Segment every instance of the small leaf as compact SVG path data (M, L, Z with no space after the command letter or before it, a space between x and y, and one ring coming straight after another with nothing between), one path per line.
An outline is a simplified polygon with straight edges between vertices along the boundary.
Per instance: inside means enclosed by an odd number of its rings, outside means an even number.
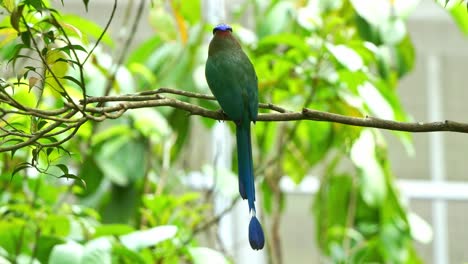
M22 32L20 35L22 41L25 46L25 47L30 48L31 46L31 37L29 33L30 32L24 31L26 32Z
M352 49L344 45L334 45L330 43L327 43L326 46L327 48L338 61L340 63L345 67L351 71L354 72L361 69L363 66L363 61L359 54Z
M18 32L20 32L20 30L19 25L23 10L24 6L25 5L19 5L12 13L10 17L10 22L13 28Z
M468 35L468 13L462 5L458 4L453 4L449 9L449 11L453 19L457 25L459 29L464 35ZM468 1L467 3L467 9L468 7Z
M46 120L42 120L38 122L37 127L38 130L42 129L47 123L47 121Z
M81 88L83 88L83 86L81 82L75 78L71 76L67 76L69 75L65 76L64 75L63 79L69 80L76 84Z
M47 148L46 152L47 156L51 156L49 155L53 152L54 148Z
M39 11L43 8L43 1L39 0L29 0L24 2L29 6L31 6L35 9Z
M71 50L79 50L87 53L86 49L83 46L79 45L69 45L65 46L58 49L64 51L68 53Z
M39 79L35 77L30 77L28 80L29 82L28 86L29 84L29 89L31 90L35 85L38 81Z
M88 6L89 0L83 0L83 2L85 6L86 12L88 12Z
M65 174L58 177L59 178L73 179L75 180L81 183L81 184L86 190L86 182L84 180L77 176L73 174Z
M33 167L28 163L24 162L25 163L20 163L20 164L16 166L11 176L12 179L14 175L21 170Z
M62 170L63 173L67 175L68 173L69 175L69 171L67 166L63 164L57 164L59 165L54 165L57 167Z

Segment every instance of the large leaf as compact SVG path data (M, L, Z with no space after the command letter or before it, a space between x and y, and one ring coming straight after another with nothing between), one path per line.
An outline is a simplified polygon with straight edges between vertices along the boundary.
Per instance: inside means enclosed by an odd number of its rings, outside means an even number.
M83 257L84 251L84 246L72 241L65 244L56 245L52 250L49 260L49 264L61 264L65 263L70 264L80 264Z
M99 38L103 31L103 28L94 22L83 18L83 17L75 15L67 14L69 15L64 15L60 17L61 22L63 22L68 23L74 27L76 27L80 32L85 33L92 37L96 40ZM114 45L113 41L107 31L103 36L101 41L111 47L115 46Z
M95 160L97 164L106 177L112 181L112 182L121 186L125 186L143 177L145 172L146 158L147 160L146 152L147 146L143 138L134 138L129 135L123 135L118 137L113 138L102 145Z
M81 261L82 264L111 264L111 253L112 245L109 239L104 237L102 237L90 241L85 245L83 255Z
M341 64L349 70L349 71L354 72L361 69L363 66L363 61L359 54L352 49L344 45L334 45L330 43L327 43L326 47L330 52L338 61Z
M375 147L376 149L374 134L369 130L367 129L362 131L360 136L353 144L350 155L353 162L361 170L361 182L360 186L361 190L361 194L364 200L368 205L376 207L380 205L384 201L387 192L384 171L376 158Z

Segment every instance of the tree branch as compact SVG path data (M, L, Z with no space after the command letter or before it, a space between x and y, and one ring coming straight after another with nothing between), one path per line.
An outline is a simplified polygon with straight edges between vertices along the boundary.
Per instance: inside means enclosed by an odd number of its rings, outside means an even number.
M26 146L38 144L39 139L57 135L57 127L62 126L62 131L69 133L72 129L73 133L65 136L66 140L70 139L80 126L88 120L99 122L109 119L114 119L123 115L127 110L132 109L167 106L185 111L190 115L196 115L217 120L230 120L222 111L212 110L174 98L167 97L162 94L169 94L206 100L215 100L213 96L185 91L163 88L135 94L112 96L89 97L85 100L81 100L79 105L73 102L65 102L62 108L49 110L26 107L6 95L2 97L2 102L9 105L14 109L20 109L19 111L11 110L0 110L0 128L4 133L0 135L0 152L18 149ZM298 112L289 111L277 105L260 103L259 108L274 111L269 113L259 113L257 120L261 122L280 122L304 120L309 120L325 122L331 122L354 126L367 127L398 131L413 132L432 132L445 131L463 133L468 133L468 124L449 120L434 122L401 122L371 117L352 117L305 108ZM25 115L51 121L40 130L30 135L24 131L16 129L9 124L7 120L10 115ZM18 136L29 139L13 145L5 145L5 143ZM104 103L113 103L103 107L95 106ZM86 112L86 116L76 116L81 112Z

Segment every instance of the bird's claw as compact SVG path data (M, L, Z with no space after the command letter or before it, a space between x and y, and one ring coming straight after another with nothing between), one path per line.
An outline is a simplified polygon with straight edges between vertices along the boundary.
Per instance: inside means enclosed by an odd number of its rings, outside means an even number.
M220 115L222 115L224 119L221 119L217 121L222 122L229 118L225 112L224 113L223 109L218 109L216 112Z

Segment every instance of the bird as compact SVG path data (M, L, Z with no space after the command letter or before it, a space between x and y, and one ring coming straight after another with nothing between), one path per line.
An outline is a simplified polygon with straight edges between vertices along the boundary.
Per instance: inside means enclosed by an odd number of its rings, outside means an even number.
M208 52L208 57L205 68L205 75L209 88L217 100L222 110L236 125L237 155L239 180L238 178L239 192L241 197L248 200L250 219L248 231L249 242L252 249L259 250L263 248L265 243L264 233L261 225L256 216L255 201L255 191L250 124L251 122L255 123L258 115L258 79L253 65L237 40L233 35L232 27L226 24L219 24L212 29L213 36L210 42Z

